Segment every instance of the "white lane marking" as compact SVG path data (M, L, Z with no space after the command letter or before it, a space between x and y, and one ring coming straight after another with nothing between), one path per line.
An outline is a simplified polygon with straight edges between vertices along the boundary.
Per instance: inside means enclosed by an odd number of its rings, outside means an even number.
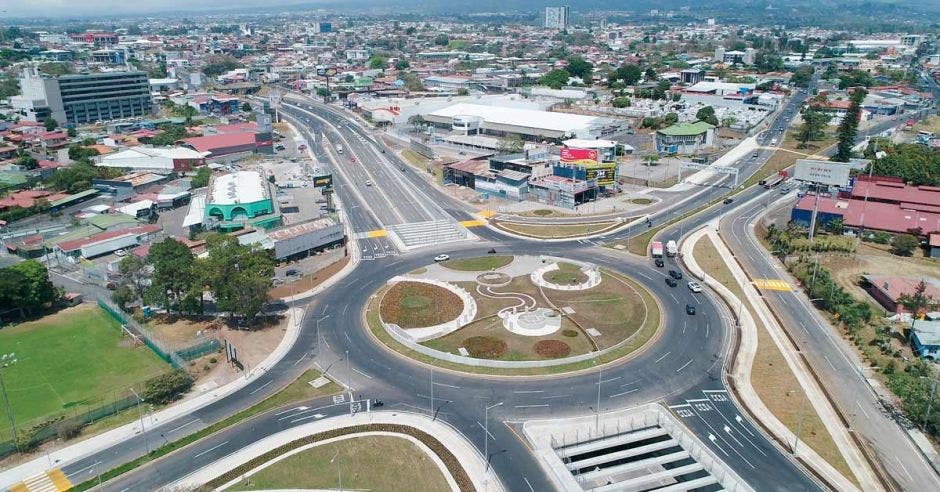
M275 416L279 416L283 414L295 411L301 411L306 410L309 408L305 406L299 406L293 408L282 411L275 414Z
M478 421L477 422L478 426L486 432L486 433L489 437L490 438L495 441L495 436L490 432L488 430L483 424Z
M553 395L555 396L550 396L542 397L542 399L550 399L565 398L569 398L572 396L570 395Z
M249 393L249 395L250 395L254 394L263 389L268 385L273 382L273 380L269 380L269 381L265 383L259 387Z
M865 416L867 419L871 419L869 415L864 409L861 405L859 401L856 401L857 406L858 406L861 411Z
M187 422L170 430L165 433L172 433L182 429L186 427L199 421L198 419Z
M615 394L610 395L609 398L614 398L632 393L637 391L639 390L635 388L630 390Z
M357 373L369 379L373 379L372 376L369 375L354 367L353 366L352 370Z
M532 408L543 407L547 407L550 405L546 404L534 404L530 405L517 405L513 408Z
M226 441L195 455L194 454L194 458L199 458L199 457L217 449L227 444L230 441Z
M901 461L898 456L895 456L895 460L896 460L898 464L908 477L909 479L913 481L913 477L912 476L906 468Z
M675 371L677 372L676 373L680 372L694 361L691 359Z
M432 383L436 386L442 386L456 389L460 389L459 386L452 385L444 383L436 382Z
M516 390L512 392L515 394L527 394L542 393L545 391L543 390Z
M654 361L654 363L658 363L659 362L670 354L670 352L668 351Z
M837 370L836 369L834 365L828 357L829 356L824 356L824 358L829 364L833 370Z
M524 480L530 490L530 492L535 492L535 490L530 483L525 475L523 475Z
M677 298L674 293L670 292L670 295L677 304L679 302Z
M70 477L91 469L102 463L101 461L95 461L94 463L74 472L68 473L67 476Z

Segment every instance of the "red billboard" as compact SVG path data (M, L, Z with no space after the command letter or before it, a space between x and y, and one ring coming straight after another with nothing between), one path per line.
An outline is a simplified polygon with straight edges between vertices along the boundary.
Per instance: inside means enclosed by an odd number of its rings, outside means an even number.
M560 151L560 158L562 162L572 162L584 160L590 160L597 161L598 157L598 151L594 149L580 149L564 147Z

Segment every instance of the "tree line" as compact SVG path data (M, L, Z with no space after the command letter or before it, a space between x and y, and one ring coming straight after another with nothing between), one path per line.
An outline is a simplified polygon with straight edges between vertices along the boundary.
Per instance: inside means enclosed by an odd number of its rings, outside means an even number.
M205 309L205 292L209 293L214 302L216 311L231 313L232 317L242 318L251 323L260 311L267 300L267 293L274 270L273 254L256 246L241 245L235 237L219 234L211 234L206 239L207 256L196 258L189 248L171 237L152 245L146 261L132 255L124 257L119 265L124 281L113 294L114 301L123 307L136 300L161 306L169 312L177 312L183 314L202 314Z

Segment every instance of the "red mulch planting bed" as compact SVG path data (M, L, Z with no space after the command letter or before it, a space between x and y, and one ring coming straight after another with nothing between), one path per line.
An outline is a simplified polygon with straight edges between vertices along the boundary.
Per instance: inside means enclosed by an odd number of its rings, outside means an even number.
M484 336L476 336L465 339L463 344L471 356L475 358L492 359L499 359L506 353L507 345L504 341L494 337Z
M534 344L534 351L542 357L552 359L565 357L570 354L571 350L569 345L563 341L550 339L548 340L542 340Z

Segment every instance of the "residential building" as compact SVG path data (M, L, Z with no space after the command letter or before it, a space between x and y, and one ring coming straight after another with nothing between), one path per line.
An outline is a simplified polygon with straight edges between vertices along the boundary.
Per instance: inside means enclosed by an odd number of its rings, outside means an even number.
M108 167L125 168L137 170L147 170L168 173L173 172L182 173L206 164L205 159L207 152L201 152L185 147L151 147L138 146L101 157L98 162L97 166Z
M932 319L915 319L912 324L910 334L911 346L917 356L928 360L935 360L940 359L940 320Z
M545 28L563 30L567 28L569 24L569 20L570 6L561 6L557 7L545 7L545 22L544 24Z
M931 311L936 307L936 303L940 301L940 280L933 278L924 278L881 275L861 275L861 285L869 294L876 301L889 313L903 313L907 312L900 300L902 296L913 294L921 281L925 282L927 288L925 294L935 300L935 305L927 307L926 311Z

